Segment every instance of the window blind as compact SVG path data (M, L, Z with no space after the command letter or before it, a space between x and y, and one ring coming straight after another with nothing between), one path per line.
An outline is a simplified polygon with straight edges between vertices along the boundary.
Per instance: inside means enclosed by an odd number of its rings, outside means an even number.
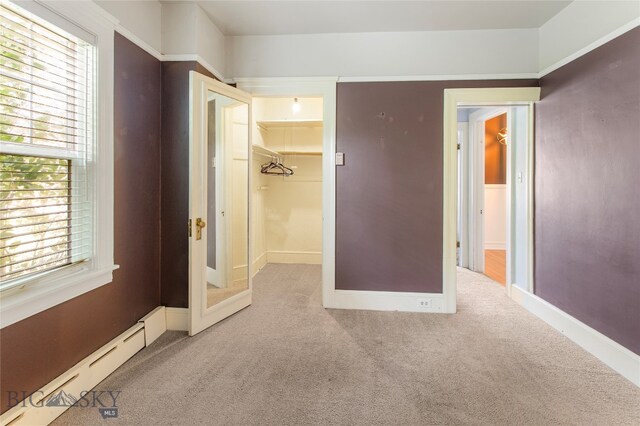
M0 290L21 284L35 275L91 259L93 227L92 195L89 186L94 135L94 49L90 44L44 21L11 3L2 1L0 5Z

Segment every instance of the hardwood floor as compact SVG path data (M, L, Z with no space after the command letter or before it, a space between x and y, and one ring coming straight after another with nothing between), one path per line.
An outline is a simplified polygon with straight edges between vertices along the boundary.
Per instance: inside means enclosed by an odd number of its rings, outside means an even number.
M486 275L499 283L504 286L506 285L506 250L485 250L485 275Z

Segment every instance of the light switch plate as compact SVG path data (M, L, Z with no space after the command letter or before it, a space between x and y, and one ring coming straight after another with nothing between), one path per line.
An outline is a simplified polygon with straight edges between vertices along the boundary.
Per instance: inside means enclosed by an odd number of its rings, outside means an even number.
M336 152L336 166L344 166L345 162L344 153L340 152Z

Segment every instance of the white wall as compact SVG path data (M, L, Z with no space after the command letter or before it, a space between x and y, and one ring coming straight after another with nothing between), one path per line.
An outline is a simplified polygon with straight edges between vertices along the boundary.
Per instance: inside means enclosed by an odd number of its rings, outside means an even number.
M297 263L322 264L322 156L287 156L284 163L290 167L295 166L295 174L290 177L267 177L269 189L267 194L266 213L268 262L273 263Z
M539 70L542 71L606 36L622 26L640 18L640 1L574 1L552 18L539 29Z
M266 206L269 187L268 176L264 175L260 172L260 165L265 162L266 158L260 155L253 153L252 183L251 194L253 199L252 208L252 224L253 228L252 233L253 261L253 271L255 275L267 262L267 236L266 213Z
M450 76L512 74L533 74L546 70L622 27L628 29L640 23L640 1L574 1L538 29L362 33L225 37L197 4L189 2L161 3L157 1L115 1L95 0L97 4L118 20L122 28L156 51L166 55L190 55L195 56L219 78L252 77L290 77L323 76L355 77L414 76Z
M506 249L507 213L507 184L486 184L484 190L485 190L484 211L484 249L498 249L502 250Z
M162 53L166 55L197 55L201 64L207 67L217 77L221 79L226 78L226 38L222 33L213 23L202 9L196 3L162 3ZM185 59L176 56L177 61Z
M444 31L420 32L408 32L292 35L260 36L242 36L228 37L227 54L227 70L230 77L286 77L331 76L349 77L360 76L400 76L538 73L538 29L525 29L519 30Z
M226 67L226 38L218 28L213 23L208 16L200 7L196 7L196 52L205 62L218 71L218 73L213 72L220 78L225 77Z
M161 32L161 24L162 6L159 1L149 0L147 1L96 1L97 4L120 21L119 23L122 27L158 52L160 52L162 47Z
M196 27L197 5L190 3L164 3L162 6L162 27L161 31L162 37L162 53L167 55L188 54L195 54L197 45L196 38Z

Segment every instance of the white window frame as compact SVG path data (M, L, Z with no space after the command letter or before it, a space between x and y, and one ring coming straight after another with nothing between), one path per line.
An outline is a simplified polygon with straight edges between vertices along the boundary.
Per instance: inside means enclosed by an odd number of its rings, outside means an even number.
M96 134L94 163L88 181L89 191L93 191L93 254L91 261L60 268L25 281L24 285L13 288L0 293L0 329L95 289L113 281L113 270L118 269L114 262L114 137L113 132L114 64L114 33L117 21L92 2L17 1L17 5L31 12L54 25L72 33L85 31L95 37L96 81L95 110Z

